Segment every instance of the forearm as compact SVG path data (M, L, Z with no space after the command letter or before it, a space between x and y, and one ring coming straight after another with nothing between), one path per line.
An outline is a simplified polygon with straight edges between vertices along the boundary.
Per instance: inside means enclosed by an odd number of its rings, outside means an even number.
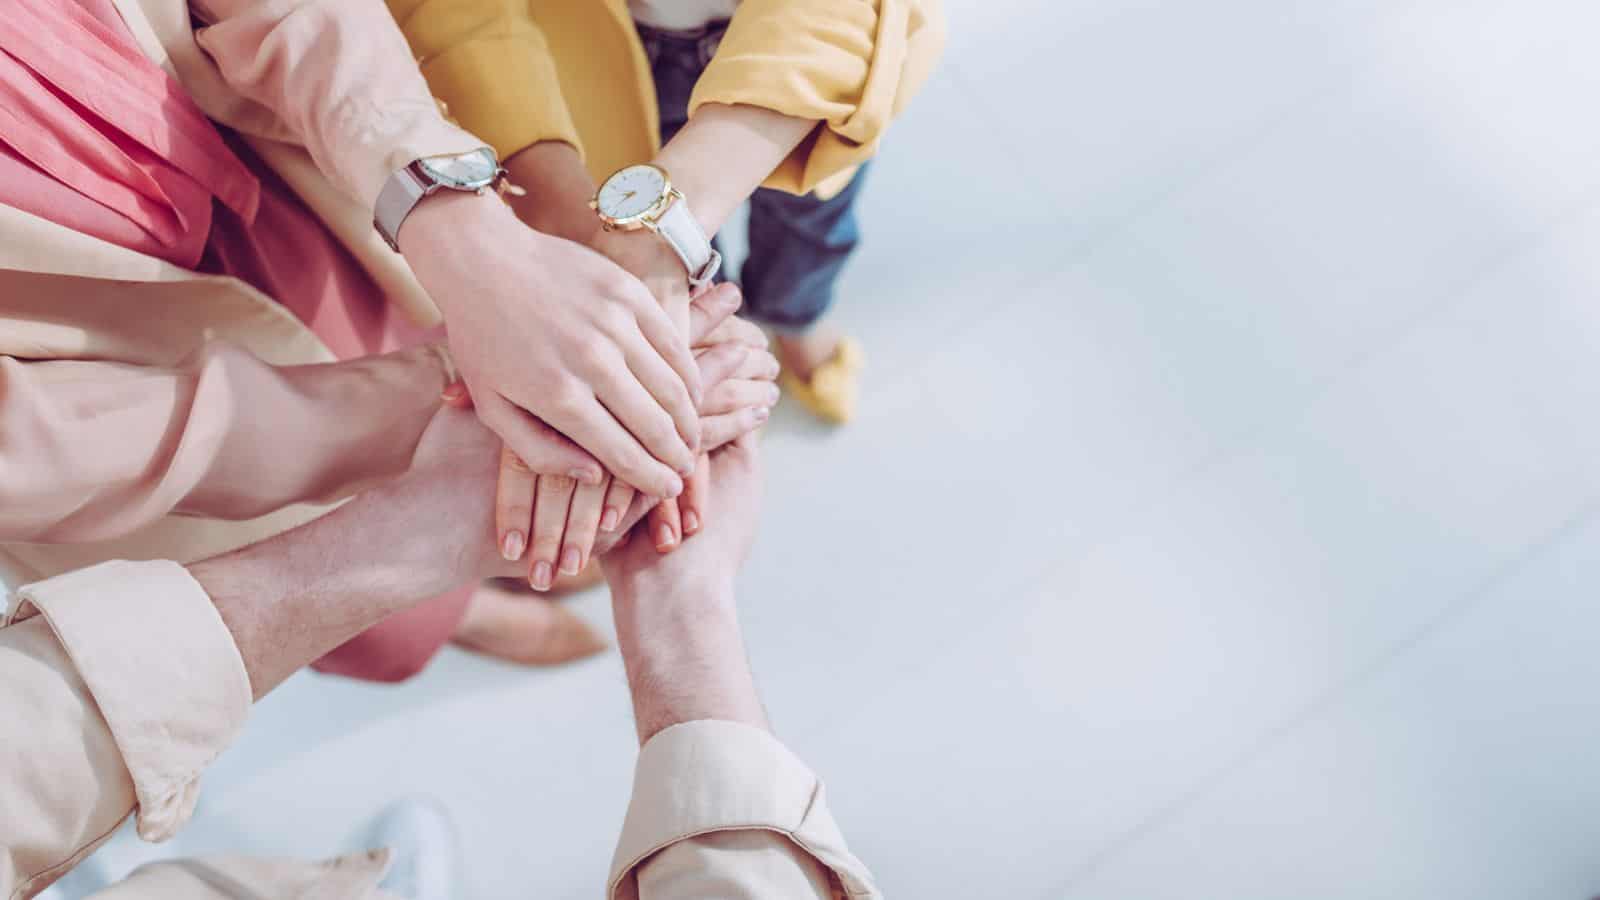
M591 244L601 230L600 219L588 205L597 189L577 151L571 144L559 141L545 141L527 147L504 161L511 182L524 190L525 195L508 197L508 203L523 223L541 232L585 244Z
M177 831L190 816L203 771L234 738L256 700L296 669L387 615L426 598L460 577L464 531L475 513L486 516L487 499L474 506L460 482L443 486L401 478L393 488L376 489L322 519L249 548L185 568L169 561L109 562L22 587L15 597L19 623L0 626L0 720L27 724L0 741L0 816L8 832L0 844L0 896L34 894L109 835L136 808L142 838L162 841ZM432 540L418 533L419 521L439 526Z
M411 472L364 492L326 516L261 543L189 567L189 572L209 597L238 648L255 697L261 697L294 672L375 623L477 577L525 575L526 569L501 559L494 548L493 488L498 456L495 437L464 410L439 411L421 440ZM637 498L622 519L618 533L622 534L643 516L646 504Z
M293 673L379 621L453 587L462 579L458 556L441 545L460 541L445 535L469 535L486 548L494 539L487 525L488 496L442 508L438 491L403 479L362 494L329 515L260 544L190 566L189 571L209 595L239 649L257 700Z
M814 129L818 123L753 106L714 104L702 105L657 156L656 161L690 200L691 209L708 235L717 233L732 213Z
M709 104L700 109L655 158L690 200L692 211L708 234L714 234L732 213L813 128L816 123L752 106ZM544 141L524 149L504 162L513 183L527 190L525 196L509 200L521 221L542 232L589 244L599 231L599 217L587 206L597 189L574 146L560 141Z
M731 721L766 729L768 725L746 657L737 617L731 585L682 579L652 581L646 578L615 586L614 605L619 644L627 671L640 745L664 729L685 722L709 719Z

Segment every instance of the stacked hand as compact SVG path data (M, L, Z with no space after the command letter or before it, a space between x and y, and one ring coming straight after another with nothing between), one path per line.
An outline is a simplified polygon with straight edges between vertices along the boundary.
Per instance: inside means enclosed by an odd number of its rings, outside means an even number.
M633 524L627 520L630 507L653 505L654 497L638 504L636 491L621 477L608 475L596 484L559 474L543 474L525 463L508 446L503 449L495 507L497 546L504 559L521 560L526 552L525 574L536 589L548 589L558 571L574 575L590 561L601 538L623 534ZM697 444L710 452L760 428L776 398L777 362L767 350L765 337L756 327L733 316L739 300L737 288L725 284L699 295L685 310L690 341L700 381L707 386L696 423ZM706 486L704 455L700 476L689 478L683 502L696 518L703 516ZM676 519L664 520L657 506L647 527L653 542L661 548L661 528L677 528ZM467 390L446 393L457 406L474 402ZM559 435L543 438L559 448Z
M668 314L637 279L589 248L524 227L496 197L443 192L418 206L399 235L405 257L446 316L452 350L482 420L534 471L556 473L596 483L605 469L655 497L676 497L682 490L682 478L692 473L698 449L700 376L688 343Z

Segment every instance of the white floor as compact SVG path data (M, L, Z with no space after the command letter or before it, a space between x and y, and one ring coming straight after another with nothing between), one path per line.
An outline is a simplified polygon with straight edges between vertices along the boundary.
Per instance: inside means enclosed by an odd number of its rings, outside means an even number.
M744 583L750 648L781 735L822 773L853 846L893 898L1588 898L1600 889L1600 328L1600 7L1577 0L950 0L951 42L943 67L884 147L862 210L867 239L838 310L872 354L863 421L831 434L787 413L771 428L768 525ZM394 690L302 675L261 705L244 741L219 764L185 847L321 854L387 798L418 792L440 796L459 816L478 899L599 897L634 755L625 692L614 656L555 671L518 671L450 652L422 680ZM599 594L581 604L603 619Z

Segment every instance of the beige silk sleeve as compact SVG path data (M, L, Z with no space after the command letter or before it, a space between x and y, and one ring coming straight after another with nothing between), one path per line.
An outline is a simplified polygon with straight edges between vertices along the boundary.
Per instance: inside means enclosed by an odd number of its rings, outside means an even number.
M272 367L230 344L211 343L178 367L164 368L98 361L29 361L0 356L0 541L81 542L118 537L174 511L231 520L253 518L292 503L326 500L351 492L367 481L403 471L450 375L449 360L439 347L427 346L345 362L291 367Z
M703 720L674 725L651 738L640 751L631 801L612 864L607 896L613 900L689 900L693 898L878 898L882 897L863 863L851 854L827 807L821 782L805 764L767 731L735 722Z
M169 838L193 812L200 773L233 739L251 707L251 687L234 641L202 587L176 563L113 561L34 584L17 591L13 613L0 626L0 755L0 896L14 900L38 893L103 842L132 811L137 811L139 833L149 841Z

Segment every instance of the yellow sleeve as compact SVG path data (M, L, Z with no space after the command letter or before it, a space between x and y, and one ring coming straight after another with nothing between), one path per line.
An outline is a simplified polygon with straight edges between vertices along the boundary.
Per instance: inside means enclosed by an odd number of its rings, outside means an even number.
M705 103L744 104L819 121L819 127L777 168L764 185L798 194L809 191L869 159L887 127L927 78L944 44L944 19L937 0L743 0L732 18L724 40L696 86L690 102L690 114Z
M532 18L527 0L387 0L435 97L446 105L447 114L465 129L488 142L502 160L537 142L560 140L582 150L576 128L562 94L553 57L545 37Z

